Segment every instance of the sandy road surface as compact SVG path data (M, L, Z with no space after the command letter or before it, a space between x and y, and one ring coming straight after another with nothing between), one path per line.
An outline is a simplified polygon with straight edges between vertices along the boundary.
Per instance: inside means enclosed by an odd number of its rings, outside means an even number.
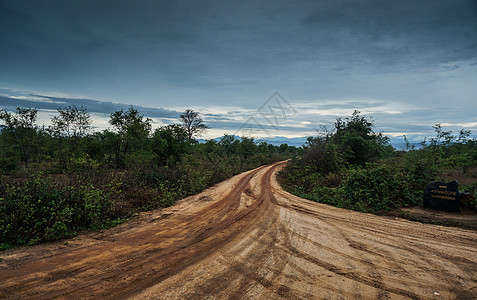
M183 200L171 208L144 214L136 220L107 231L80 236L67 242L19 249L0 254L0 298L26 299L31 298L158 299L257 299L321 299L400 299L405 298L428 299L477 299L477 232L423 224L348 211L307 201L291 195L281 189L275 179L275 173L283 164L279 163L240 174L200 194Z

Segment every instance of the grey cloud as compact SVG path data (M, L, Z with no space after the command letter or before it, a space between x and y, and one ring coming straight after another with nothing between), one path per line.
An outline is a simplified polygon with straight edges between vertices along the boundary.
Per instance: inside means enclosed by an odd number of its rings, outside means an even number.
M227 117L221 116L216 116L208 114L205 114L204 117L207 121L227 121L232 119Z
M377 118L387 119L388 120L393 121L394 124L398 125L400 121L405 120L408 125L412 123L425 123L429 124L444 123L457 123L463 120L472 121L477 119L475 116L475 111L471 110L463 110L458 107L452 107L450 102L448 106L440 107L432 107L432 109L424 109L418 110L406 111L399 113L390 114L384 113L374 113L373 115Z
M44 101L38 100L18 99L4 96L0 96L0 107L8 107L12 108L21 107L27 107L36 108L44 110L55 110L59 108L63 108L68 106L75 105L78 107L83 106L87 108L90 113L109 114L119 110L127 110L131 105L85 99L74 99L58 97L51 97L39 95L31 95L32 97L45 99ZM146 115L148 117L161 118L165 117L170 118L179 118L180 112L162 108L154 108L135 105L134 107L142 114Z
M361 102L353 101L351 102L341 103L337 102L337 103L326 104L322 105L318 104L315 106L311 106L307 108L312 109L320 109L324 110L335 109L348 109L352 112L353 110L360 109L379 107L385 106L388 103L384 102Z
M477 45L477 6L475 1L469 0L456 2L452 0L432 1L434 0L416 1L409 0L401 1L334 1L326 2L304 18L303 23L306 27L315 29L319 36L327 36L330 32L337 37L320 44L324 47L329 46L332 50L338 46L354 48L351 54L359 52L359 56L363 56L380 63L397 64L405 62L411 62L415 64L425 59L423 63L436 62L444 62L463 59L477 58L477 54L474 50ZM315 38L314 42L320 41Z
M290 103L297 99L351 99L348 103L339 102L310 105L310 109L348 109L366 109L389 104L420 109L396 115L375 113L376 122L386 121L386 130L392 130L392 125L410 124L408 130L419 130L411 125L475 120L475 78L477 62L477 1L471 0L382 1L378 0L278 1L125 1L61 0L27 1L0 1L0 86L31 91L49 91L91 99L101 99L123 103L77 101L103 114L127 107L132 101L144 113L170 120L177 119L179 112L156 109L151 107L198 106L203 107L228 106L241 109L222 115L203 115L215 128L241 126L236 120L252 116L274 91L279 90ZM334 117L310 115L305 110L295 121L309 120L316 125ZM49 98L41 105L54 109L65 104L51 104L46 102L69 100ZM13 103L20 100L0 99L0 104ZM21 102L33 106L39 103Z

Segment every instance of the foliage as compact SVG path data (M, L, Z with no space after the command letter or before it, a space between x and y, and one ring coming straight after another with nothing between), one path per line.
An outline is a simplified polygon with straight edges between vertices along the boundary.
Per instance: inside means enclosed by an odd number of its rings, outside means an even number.
M392 155L393 149L389 144L389 139L381 134L373 132L373 122L365 117L360 115L360 111L355 111L350 117L342 118L337 118L332 131L326 128L324 131L325 135L308 137L304 152L301 160L296 163L312 167L315 172L326 174L339 171L348 166L359 165L363 166L368 162L376 161L377 159Z
M144 147L149 142L148 138L152 127L151 124L152 120L139 114L138 110L131 107L126 111L121 110L111 113L109 122L113 127L117 134L115 135L110 135L114 149L116 165L120 166L124 164L124 156L129 153L133 152L140 148Z
M8 244L19 245L27 243L31 245L44 241L50 241L71 236L79 230L90 228L98 228L107 217L107 213L111 203L107 195L101 190L91 185L86 186L76 185L57 186L48 178L43 178L41 174L35 174L21 184L11 185L2 181L0 203L0 240L2 244Z
M339 146L333 143L310 137L308 139L308 143L310 146L303 154L303 162L309 165L317 172L321 173L326 174L340 170L344 165L344 160L343 153L340 151Z
M389 167L383 166L360 168L351 168L338 188L339 199L343 199L342 207L349 207L352 209L371 212L390 209L409 205L409 202L403 202L410 191L406 183L402 178L401 174L393 172ZM413 198L406 200L411 200L410 203L417 200Z
M332 142L338 146L346 162L352 165L363 165L367 162L374 161L379 158L383 158L392 151L392 147L389 144L389 139L381 134L383 133L375 133L373 130L373 121L361 116L359 111L355 110L350 117L342 118L337 118L335 125L335 132L331 137Z
M152 151L155 153L157 161L159 165L166 165L172 163L176 163L180 161L181 157L185 154L190 152L190 146L191 146L187 131L182 127L178 125L173 124L157 128L154 132L151 139L152 147Z
M87 111L86 107L81 107L79 108L74 105L68 107L62 108L58 108L57 110L59 114L58 116L54 116L51 121L52 123L51 129L56 133L67 137L72 138L84 137L90 130L91 120L91 116Z
M27 168L33 157L38 156L39 146L39 140L41 133L36 123L38 111L37 109L18 107L15 114L0 109L0 120L4 121L5 127L2 131L0 144L4 147L3 160L7 157L19 157L19 159ZM7 168L10 169L14 166Z

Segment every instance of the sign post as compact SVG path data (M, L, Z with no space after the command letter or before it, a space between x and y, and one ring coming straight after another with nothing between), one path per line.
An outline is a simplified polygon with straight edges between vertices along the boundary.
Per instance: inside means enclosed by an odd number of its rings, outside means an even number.
M458 188L458 182L455 180L446 183L441 181L435 181L430 183L427 187L424 192L424 207L439 210L454 212L461 212L460 205L460 194Z

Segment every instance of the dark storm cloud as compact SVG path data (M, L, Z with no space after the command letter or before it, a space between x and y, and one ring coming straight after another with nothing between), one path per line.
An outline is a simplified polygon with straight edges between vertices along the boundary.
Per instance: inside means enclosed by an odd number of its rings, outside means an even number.
M0 39L5 46L0 48L3 62L12 76L29 75L40 81L49 77L65 81L62 74L69 74L67 85L78 79L78 84L93 84L85 74L111 84L117 81L139 84L137 77L151 85L153 80L190 87L219 86L230 88L253 84L257 80L279 76L286 70L292 73L296 66L310 63L308 70L369 72L371 66L380 66L381 70L371 68L373 72L385 72L397 65L403 70L410 66L432 66L440 63L477 57L477 6L475 1L432 0L414 1L353 1L257 1L240 3L219 1L55 1L2 1L0 8Z
M378 62L396 64L410 62L419 64L419 60L425 59L421 63L454 61L464 59L476 58L477 36L477 2L472 0L464 1L444 0L437 1L431 0L415 1L411 0L397 1L331 1L323 2L304 19L304 24L316 30L318 34L332 32L338 37L326 40L319 45L334 49L338 47L352 47L362 56Z
M0 71L0 81L8 81L16 76L20 82L28 84L38 84L50 80L57 80L57 85L94 85L95 78L103 84L111 85L117 81L133 83L139 79L153 76L160 80L180 81L184 79L181 69L189 68L187 60L182 53L198 51L201 47L196 31L203 7L196 2L191 2L179 4L174 1L15 1L2 1L0 20L0 54L4 71Z
M73 102L102 113L109 113L133 104L147 110L151 107L222 107L230 106L234 111L217 115L211 110L205 115L215 127L222 126L228 130L238 126L278 89L290 103L303 99L296 125L305 120L318 124L331 115L331 110L375 109L377 121L386 120L385 130L405 131L401 124L408 124L409 131L420 130L419 125L439 122L476 121L471 112L475 111L477 52L477 0L456 0L384 1L380 0L276 1L195 1L58 0L28 1L0 0L0 87L27 91L31 94L58 94L87 99L100 99L104 101ZM42 103L21 102L27 106L42 105L47 109L55 109L68 99L50 97ZM146 115L178 120L178 112L152 109ZM313 130L313 124L301 128L289 126L288 131ZM0 98L2 104L18 100ZM315 114L306 111L306 104Z

